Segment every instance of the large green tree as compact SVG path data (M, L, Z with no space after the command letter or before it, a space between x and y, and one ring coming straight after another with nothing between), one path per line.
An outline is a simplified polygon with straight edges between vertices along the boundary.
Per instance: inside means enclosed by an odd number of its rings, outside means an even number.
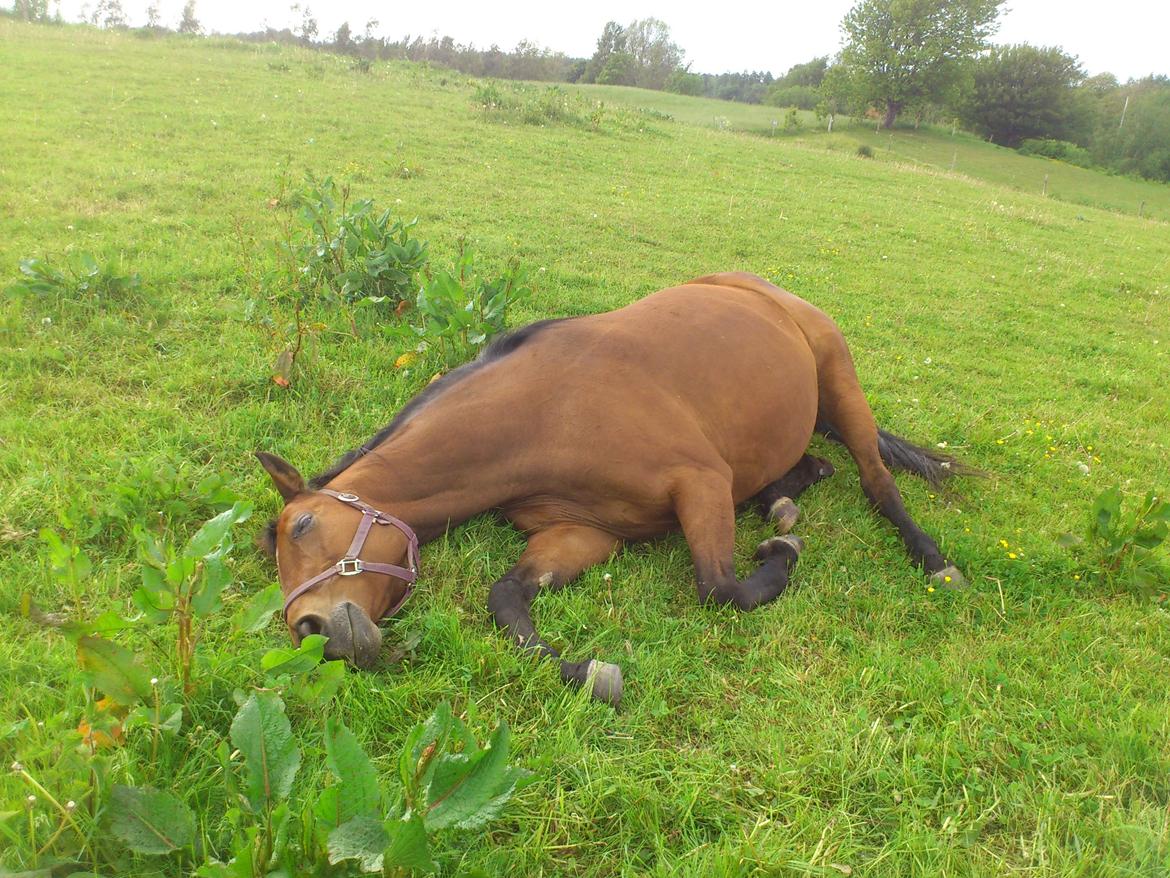
M986 46L987 38L997 29L996 19L1002 0L861 0L846 16L841 26L846 41L838 59L849 75L838 80L847 83L866 103L880 107L884 112L883 126L890 129L901 112L909 107L947 100L961 78L965 63Z
M670 39L670 31L665 22L654 18L638 19L624 27L612 21L606 23L593 56L587 63L581 79L586 82L631 85L660 90L666 87L673 73L681 68L684 51Z
M640 87L662 90L673 72L681 67L684 54L683 50L671 40L670 29L666 23L656 18L647 18L633 21L625 30L626 49L634 60L634 84Z
M597 48L591 59L587 62L585 71L582 76L582 81L589 83L597 82L611 56L617 53L624 53L626 49L625 40L625 29L615 21L610 21L605 24L602 33L597 42Z
M967 124L999 145L1016 147L1026 138L1048 138L1079 141L1078 129L1083 127L1075 89L1085 77L1075 58L1056 48L1040 48L1028 45L995 47L976 62L972 70L971 87L961 105L961 114Z

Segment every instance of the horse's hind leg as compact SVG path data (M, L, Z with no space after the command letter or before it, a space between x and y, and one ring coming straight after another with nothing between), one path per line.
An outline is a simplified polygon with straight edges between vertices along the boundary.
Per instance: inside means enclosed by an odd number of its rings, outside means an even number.
M834 473L834 467L826 460L805 454L795 466L781 478L766 486L752 499L759 504L763 516L774 521L778 531L782 534L790 532L795 525L800 513L794 501L810 486Z
M962 574L942 555L936 542L917 525L906 510L896 483L880 456L876 423L858 382L851 358L842 339L840 352L826 362L820 362L818 379L820 383L818 422L827 423L842 440L857 464L863 490L873 506L896 527L911 558L930 575L942 582L956 585L962 582Z
M559 660L559 653L537 634L531 618L531 603L542 586L557 590L588 567L607 560L620 545L620 540L610 534L585 526L559 525L530 535L526 549L516 565L491 587L487 605L496 622L522 650ZM577 663L560 661L562 680L579 685L592 684L592 696L617 707L622 695L622 673L617 665L591 660Z
M803 545L794 535L769 538L759 545L755 557L762 565L750 576L743 581L736 580L734 563L735 517L730 475L704 469L687 471L680 475L672 494L676 513L690 548L695 568L698 597L703 604L732 604L742 610L749 610L775 599L784 591Z

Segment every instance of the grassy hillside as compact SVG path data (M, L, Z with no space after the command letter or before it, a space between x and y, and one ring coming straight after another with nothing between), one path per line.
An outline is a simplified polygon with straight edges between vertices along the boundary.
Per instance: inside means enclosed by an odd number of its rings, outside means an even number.
M19 259L86 251L143 279L139 298L95 303L5 297L0 316L0 603L9 627L0 648L0 761L17 761L55 798L85 803L91 777L176 790L199 815L200 839L219 855L231 804L212 756L231 723L233 691L260 684L259 655L288 638L276 621L258 635L239 635L217 620L204 633L197 688L175 740L138 731L91 763L71 731L93 709L63 637L20 616L20 593L64 613L127 612L141 577L130 525L161 528L183 539L210 511L191 486L216 473L258 505L255 528L279 503L250 452L266 448L313 472L366 439L429 379L430 370L393 370L400 346L370 332L354 340L334 314L290 390L271 382L272 336L249 308L278 238L278 174L332 174L409 219L442 262L463 235L496 267L515 255L536 270L536 294L514 321L608 309L696 275L727 269L757 271L824 308L843 326L874 411L887 430L949 450L991 474L941 494L899 475L908 508L970 576L968 591L929 591L887 523L869 513L847 454L818 442L839 473L804 496L799 588L748 615L697 607L686 545L679 535L631 548L561 592L537 598L536 624L571 656L621 662L628 692L618 713L562 686L553 667L526 662L494 630L484 609L489 586L518 556L521 537L486 515L423 548L423 587L386 634L389 647L416 644L377 672L348 675L330 711L349 725L391 782L406 732L442 698L483 726L508 721L517 762L538 776L485 832L446 834L439 845L445 875L478 868L488 875L1164 875L1170 867L1170 618L1165 600L1098 583L1091 566L1056 541L1087 523L1094 496L1117 483L1131 502L1150 488L1169 489L1170 236L1164 223L997 186L992 163L983 180L812 145L608 112L595 122L530 124L473 106L474 85L461 76L402 64L355 71L347 60L274 47L131 36L0 22L0 276L16 280ZM8 772L0 776L0 867L19 872L80 845L41 794L27 813L28 782ZM79 604L50 573L37 533L65 511L120 505L130 512L80 539L95 565ZM108 875L186 874L183 860L125 857L101 824L87 824L86 862ZM248 543L236 550L229 612L276 573ZM165 631L117 635L157 659L149 671L173 686ZM768 528L753 512L740 516L737 545L742 572ZM320 717L290 701L289 715L301 741L321 743ZM326 784L324 760L311 757L298 783ZM1128 181L1098 178L1102 201Z
M968 134L927 126L921 129L900 128L892 133L846 119L838 119L830 136L812 112L798 112L803 128L797 131L784 130L787 109L735 103L618 86L581 85L573 87L587 97L615 105L654 110L689 124L786 138L821 149L854 153L860 145L869 145L878 161L905 162L946 171L1004 186L1077 204L1170 220L1170 186L1133 178L1113 176L1057 161L1027 156L983 141Z

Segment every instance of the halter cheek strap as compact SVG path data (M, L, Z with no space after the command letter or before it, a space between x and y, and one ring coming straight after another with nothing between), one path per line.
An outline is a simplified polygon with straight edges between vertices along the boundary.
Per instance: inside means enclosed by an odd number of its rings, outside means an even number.
M343 558L330 567L296 587L285 599L283 612L286 622L289 608L294 601L310 590L335 576L352 576L364 572L382 573L403 580L406 585L403 597L384 614L389 617L398 612L413 592L413 584L418 578L419 546L417 535L409 526L397 518L368 505L355 494L338 492L328 489L321 489L320 493L330 496L360 511L362 516L353 539ZM374 524L395 526L408 540L407 560L409 568L391 564L364 561L359 555Z

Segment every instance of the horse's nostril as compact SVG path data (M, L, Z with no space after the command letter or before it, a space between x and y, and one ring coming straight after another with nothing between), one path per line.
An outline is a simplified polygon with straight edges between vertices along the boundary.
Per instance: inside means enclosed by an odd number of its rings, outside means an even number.
M295 629L302 639L310 635L323 633L325 625L325 621L321 616L313 615L306 615L296 622Z

